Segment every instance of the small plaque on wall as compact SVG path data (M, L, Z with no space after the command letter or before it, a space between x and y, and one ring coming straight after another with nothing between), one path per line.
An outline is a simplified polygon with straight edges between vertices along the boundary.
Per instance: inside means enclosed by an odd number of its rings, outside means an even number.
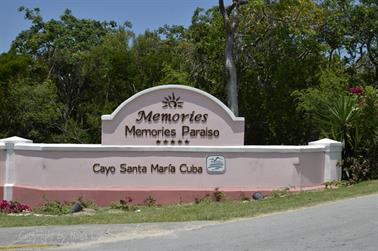
M226 162L224 157L219 155L215 156L208 156L206 160L206 164L207 172L210 174L221 174L225 173L226 169Z

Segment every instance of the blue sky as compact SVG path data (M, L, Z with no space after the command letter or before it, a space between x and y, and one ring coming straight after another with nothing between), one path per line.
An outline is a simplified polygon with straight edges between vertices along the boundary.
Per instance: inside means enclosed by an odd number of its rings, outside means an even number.
M45 21L51 19L58 19L65 9L70 9L75 17L82 18L87 18L99 20L113 20L121 24L129 20L133 25L133 31L137 34L143 33L147 29L153 30L165 24L189 25L193 12L196 7L208 8L218 4L218 0L0 0L0 53L7 51L10 47L11 43L20 31L30 28L30 22L24 19L24 14L17 11L18 7L23 6L30 8L40 7L40 13ZM226 0L227 5L232 0Z

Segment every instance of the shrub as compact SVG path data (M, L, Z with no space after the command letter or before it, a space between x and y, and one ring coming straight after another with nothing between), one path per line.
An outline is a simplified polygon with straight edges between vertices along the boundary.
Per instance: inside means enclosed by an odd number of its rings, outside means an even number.
M4 214L15 213L21 213L27 211L29 212L32 211L30 207L24 204L18 203L20 202L13 201L1 200L0 203L0 213L6 213Z
M69 213L71 206L72 208L73 203L62 202L56 201L49 201L45 199L45 201L40 207L35 210L38 212L44 214L56 215L67 214Z
M348 179L351 183L355 183L359 182L368 178L369 170L369 161L362 156L360 155L356 157L348 157L344 160L342 161L343 171L345 175L346 179Z
M152 207L150 206L155 206L156 204L156 199L155 199L150 195L144 200L144 204L147 206Z
M195 203L197 204L204 203L217 202L221 202L226 200L226 197L224 193L220 191L219 192L219 188L215 188L213 193L211 194L213 195L207 194L201 198L195 198Z
M209 194L207 194L201 198L195 198L195 204L205 203L209 203L212 202L212 198L211 197Z
M87 200L85 200L81 197L79 197L78 200L84 208L89 208L97 210L98 208L97 204L93 201Z
M345 187L350 185L352 184L348 181L344 180L331 180L333 181L324 182L323 184L325 185L325 189L330 189L334 188Z
M219 188L215 188L215 189L213 193L214 199L216 202L220 202L225 200L225 194L223 192L219 191Z
M290 195L290 189L287 187L284 188L275 190L272 191L271 196L271 197L275 198L280 197L284 197Z
M121 210L128 211L132 208L131 207L129 203L133 201L132 200L130 197L127 197L126 200L121 200L118 202L113 202L110 204L110 208L113 209L117 209Z

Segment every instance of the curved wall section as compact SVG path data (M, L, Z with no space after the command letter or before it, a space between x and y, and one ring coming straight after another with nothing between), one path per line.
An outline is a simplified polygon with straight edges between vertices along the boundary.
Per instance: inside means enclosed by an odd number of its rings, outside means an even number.
M176 146L185 145L206 145L210 146L225 145L244 145L244 118L236 117L223 103L213 96L200 90L190 87L178 85L166 85L151 88L134 95L124 102L110 115L102 115L102 145L172 145Z

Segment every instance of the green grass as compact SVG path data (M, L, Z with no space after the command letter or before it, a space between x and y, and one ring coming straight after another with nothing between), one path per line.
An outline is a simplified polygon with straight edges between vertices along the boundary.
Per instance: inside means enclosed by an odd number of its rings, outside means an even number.
M204 201L198 204L180 204L157 207L137 206L140 212L131 211L127 211L115 213L106 209L98 209L95 215L87 216L72 216L68 215L52 216L9 216L4 214L0 214L0 227L26 226L49 225L93 224L105 224L112 223L116 224L125 223L158 222L186 221L207 220L225 220L243 217L251 217L276 212L311 206L331 201L371 194L378 193L378 180L374 180L364 182L351 186L334 189L330 189L297 193L282 197L272 198L256 201L247 202L235 201L214 202L208 201Z

